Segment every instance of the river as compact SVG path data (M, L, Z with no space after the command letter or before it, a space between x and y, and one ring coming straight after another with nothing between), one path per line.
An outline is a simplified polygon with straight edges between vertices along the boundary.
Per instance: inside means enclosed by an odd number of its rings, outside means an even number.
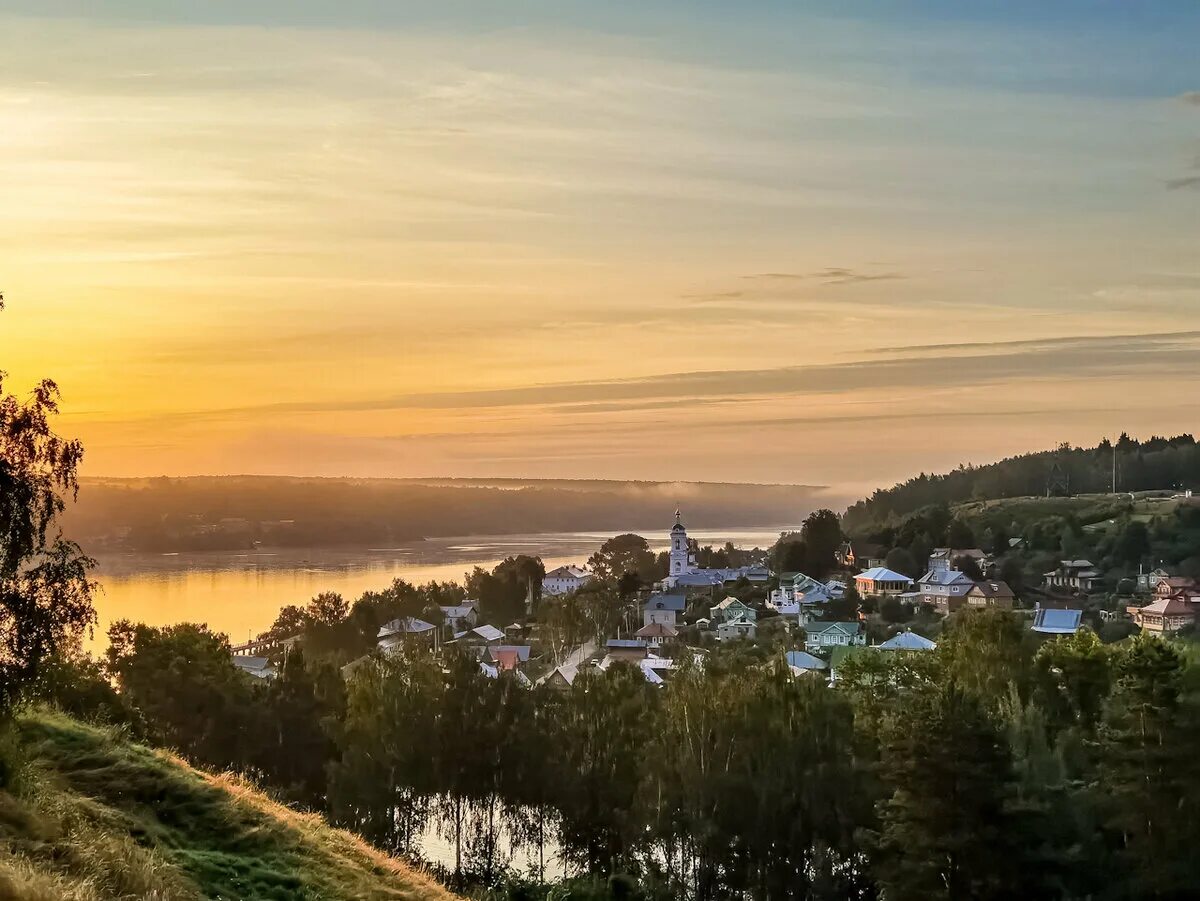
M173 554L100 554L96 576L103 590L95 600L99 618L97 640L101 640L110 623L121 618L154 625L201 621L238 642L269 628L280 608L289 604L302 605L319 592L334 591L352 602L366 591L385 588L398 578L414 582L460 580L474 565L489 569L505 557L520 554L540 555L548 569L567 563L582 563L612 534L591 532L438 538L391 548L367 549L291 549ZM769 547L777 538L782 527L739 528L698 530L689 533L703 545L730 542L741 547ZM655 551L666 549L669 538L661 529L642 531Z

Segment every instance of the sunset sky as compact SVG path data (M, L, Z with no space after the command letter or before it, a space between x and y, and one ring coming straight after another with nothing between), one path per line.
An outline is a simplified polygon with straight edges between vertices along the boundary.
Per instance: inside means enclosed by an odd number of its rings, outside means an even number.
M52 375L65 392L61 430L86 440L88 475L281 473L318 475L583 477L795 482L870 487L921 471L1115 434L1196 431L1200 394L1200 2L699 2L366 2L0 2L0 284L10 308L0 316L0 360L13 391Z

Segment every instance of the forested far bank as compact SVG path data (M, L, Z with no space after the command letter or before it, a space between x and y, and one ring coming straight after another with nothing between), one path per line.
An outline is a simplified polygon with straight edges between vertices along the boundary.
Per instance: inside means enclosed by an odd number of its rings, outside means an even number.
M464 480L322 479L245 476L87 480L78 499L62 515L66 529L86 547L151 552L249 549L255 547L386 547L430 537L619 530L665 522L679 505L685 505L694 527L740 527L797 523L814 507L832 503L824 489L800 485L763 485L718 483L501 480L486 482Z

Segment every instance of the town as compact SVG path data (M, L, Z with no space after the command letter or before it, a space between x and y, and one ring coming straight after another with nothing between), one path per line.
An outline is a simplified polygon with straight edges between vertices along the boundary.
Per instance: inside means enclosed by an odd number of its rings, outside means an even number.
M589 561L545 571L538 560L528 560L521 608L510 622L489 615L493 606L466 595L381 624L377 633L378 653L418 648L437 654L465 650L489 678L508 672L522 684L568 688L589 667L603 672L619 661L637 667L650 685L666 685L681 659L701 663L713 647L734 644L763 655L782 654L792 675L836 681L840 667L859 653L933 650L945 619L964 610L1010 610L1022 616L1030 632L1047 636L1071 635L1087 625L1116 637L1137 630L1167 636L1193 631L1200 608L1200 579L1156 567L1112 584L1089 559L1063 559L1020 596L1004 578L998 557L1012 562L1027 549L1023 537L1005 538L1002 548L933 547L918 577L895 570L896 549L844 537L831 511L813 513L798 532L784 532L773 550L700 547L677 512L668 534L668 550L654 557L640 535L614 537ZM232 647L233 662L250 675L268 679L277 674L285 650L302 639L273 629L256 640ZM794 547L817 548L824 537L826 560L816 551L818 575L772 568ZM343 666L347 676L367 659L361 656ZM568 611L576 616L575 628L562 628ZM1190 496L1182 500L1200 513Z

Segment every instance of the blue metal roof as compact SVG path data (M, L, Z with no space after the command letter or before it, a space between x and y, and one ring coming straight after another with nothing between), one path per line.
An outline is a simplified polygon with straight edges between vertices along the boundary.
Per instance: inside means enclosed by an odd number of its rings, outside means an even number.
M801 669L826 669L828 664L820 658L803 651L793 650L786 653L786 659L789 666Z
M681 593L655 593L650 595L645 605L647 610L668 610L680 612L686 609L687 603L686 595Z
M1074 634L1080 626L1082 610L1073 609L1039 608L1035 614L1035 619L1032 629L1037 632L1055 634Z
M936 643L916 633L906 630L881 643L878 648L889 650L932 650L936 648Z

